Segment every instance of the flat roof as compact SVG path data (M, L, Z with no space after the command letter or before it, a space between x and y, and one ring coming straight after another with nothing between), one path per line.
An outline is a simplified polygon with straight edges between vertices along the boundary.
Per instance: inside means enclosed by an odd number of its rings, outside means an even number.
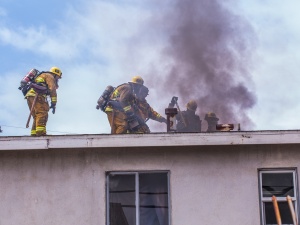
M0 151L7 150L32 150L55 149L93 148L102 148L141 147L170 146L196 146L219 145L253 145L276 144L300 144L300 130L276 130L274 131L238 131L203 133L162 133L140 134L121 134L117 135L105 134L93 134L71 135L52 135L40 137L22 136L6 136L0 137Z

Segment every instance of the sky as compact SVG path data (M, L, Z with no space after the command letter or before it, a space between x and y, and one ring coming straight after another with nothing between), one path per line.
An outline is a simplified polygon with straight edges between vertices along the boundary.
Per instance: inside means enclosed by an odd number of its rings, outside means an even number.
M107 134L111 131L105 113L96 109L96 102L107 85L117 86L130 81L133 76L141 75L150 91L147 101L156 111L165 116L164 111L173 96L177 96L180 109L184 111L188 100L195 100L198 105L197 113L201 118L204 130L206 123L204 117L207 112L215 112L221 123L241 123L241 130L291 130L300 128L300 120L296 119L300 111L299 69L300 55L300 1L296 0L166 0L86 0L42 1L0 0L0 60L1 64L0 115L1 136L19 136L30 135L30 128L26 128L29 111L26 100L18 89L20 81L32 67L45 72L55 65L62 70L63 76L59 83L57 108L55 114L49 113L47 131L49 135L80 134ZM155 121L148 122L151 132L166 132L166 126Z

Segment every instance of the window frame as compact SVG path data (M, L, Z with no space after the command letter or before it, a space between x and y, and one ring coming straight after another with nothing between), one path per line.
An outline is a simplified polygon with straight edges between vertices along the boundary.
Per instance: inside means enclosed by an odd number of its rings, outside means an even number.
M162 170L151 170L147 171L107 171L106 174L106 221L105 225L110 225L110 219L109 221L110 215L109 213L110 209L109 188L109 176L112 175L135 175L135 191L136 217L136 225L140 225L140 212L139 191L139 174L146 173L152 173L150 174L159 173L166 173L167 175L167 180L168 200L168 225L172 224L171 223L170 208L171 210L170 190L170 171Z
M263 197L262 180L262 175L268 173L276 174L283 173L292 173L293 175L294 195L294 197L291 196L292 201L295 209L295 213L298 220L299 218L299 203L298 196L299 198L298 185L298 175L297 168L259 168L258 171L258 183L260 207L260 212L261 224L263 225L267 225L266 223L265 210L265 204L263 203L270 202L272 203L272 197ZM276 197L277 201L280 202L287 202L286 197Z

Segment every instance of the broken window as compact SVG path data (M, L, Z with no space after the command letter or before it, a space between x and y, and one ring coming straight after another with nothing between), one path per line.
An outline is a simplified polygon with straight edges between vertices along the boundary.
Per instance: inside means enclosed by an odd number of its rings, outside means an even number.
M169 185L168 172L109 172L107 175L107 211L108 225L169 225Z
M296 170L260 170L259 175L260 191L262 223L264 225L270 225L277 224L276 216L273 203L271 198L275 195L278 205L280 217L282 224L293 224L293 220L292 213L287 201L287 196L291 197L294 210L297 212L297 201L296 190L297 190L296 183Z

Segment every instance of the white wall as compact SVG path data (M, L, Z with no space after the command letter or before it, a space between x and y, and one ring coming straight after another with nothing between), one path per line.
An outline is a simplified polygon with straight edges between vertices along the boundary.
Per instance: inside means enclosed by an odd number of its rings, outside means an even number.
M56 224L85 225L105 225L106 210L105 205L105 171L111 171L170 170L171 225L241 224L246 225L260 224L260 218L258 190L258 168L287 167L300 167L300 153L298 145L284 145L212 146L125 148L87 149L16 151L0 151L0 225L51 225Z

